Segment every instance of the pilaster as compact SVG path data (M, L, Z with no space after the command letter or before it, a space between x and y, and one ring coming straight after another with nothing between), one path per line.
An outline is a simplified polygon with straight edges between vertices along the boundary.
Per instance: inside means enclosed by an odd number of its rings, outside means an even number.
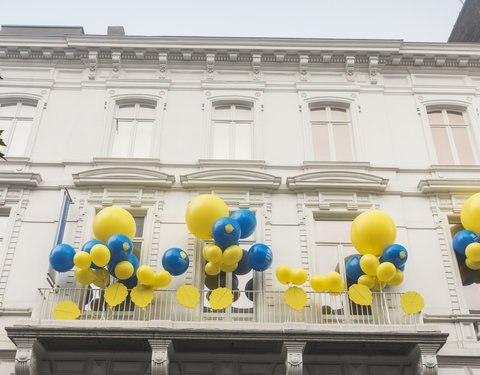
M434 343L428 344L420 343L414 347L409 356L414 366L416 375L438 375L438 370L437 353L441 345Z
M282 351L285 358L286 375L302 375L303 371L303 351L307 342L301 342L293 341L295 342L284 341Z
M168 375L169 371L169 358L173 353L173 346L171 340L160 340L150 339L149 342L152 351L151 368L151 375Z
M19 339L16 339L15 342L17 346L17 350L15 358L15 375L39 375L38 365L40 358L44 351L43 346L39 343L37 339L31 338L23 338Z

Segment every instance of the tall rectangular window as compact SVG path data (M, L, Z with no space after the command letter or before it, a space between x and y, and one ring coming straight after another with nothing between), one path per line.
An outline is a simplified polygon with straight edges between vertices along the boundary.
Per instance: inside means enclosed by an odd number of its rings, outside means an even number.
M153 104L136 103L134 104L122 104L117 107L114 122L111 149L111 157L132 157L137 158L146 157L150 157L152 153L153 130L155 119L156 106Z
M310 113L310 122L312 130L313 148L315 160L350 161L353 160L353 149L351 127L351 123L347 109L330 106L316 106L311 108Z
M253 144L253 124L254 116L252 107L242 104L223 104L214 106L212 110L212 131L213 135L212 140L212 156L216 159L244 159L242 160L252 159L253 152L252 148Z
M435 147L437 158L439 164L475 164L476 161L472 145L471 137L468 130L469 125L464 112L444 109L436 109L427 111L433 140Z
M20 101L8 102L0 104L0 130L3 130L2 137L7 146L3 146L1 150L7 156L25 156L27 146L29 140L36 108L36 104L28 103Z

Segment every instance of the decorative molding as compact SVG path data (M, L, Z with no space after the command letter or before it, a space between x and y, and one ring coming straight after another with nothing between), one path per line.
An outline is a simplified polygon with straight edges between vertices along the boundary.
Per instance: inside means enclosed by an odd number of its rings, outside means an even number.
M353 81L354 79L355 60L355 56L350 55L345 57L345 63L347 78L348 81Z
M118 77L121 65L121 51L112 51L111 60L112 58L112 65L113 75L114 77Z
M285 359L286 375L302 375L303 371L303 352L307 342L300 342L296 341L292 342L288 341L284 341L282 349Z
M379 60L378 56L370 56L369 59L369 68L370 82L373 84L377 84L378 80L378 75L377 77Z
M453 179L449 178L447 179L432 179L420 180L418 185L418 189L423 193L435 193L458 192L470 192L472 193L480 191L480 179Z
M441 345L434 343L417 343L409 354L409 357L414 367L415 375L437 375L438 369L437 353L441 346Z
M93 80L95 79L97 67L98 63L99 55L98 51L89 51L88 54L88 65L89 75L88 73L89 80Z
M260 71L262 55L259 53L253 53L252 56L253 77L254 80L259 80L260 78Z
M158 171L140 168L116 167L104 168L89 170L71 175L76 186L91 186L95 187L102 186L143 186L159 188L170 188L173 184L175 180L175 177Z
M167 64L168 58L168 54L165 52L160 52L159 54L158 52L159 71L160 75L160 79L165 79L166 77Z
M22 172L18 172L0 171L0 186L19 187L37 187L42 181L40 174L36 173Z
M287 178L287 185L289 189L294 191L317 190L327 190L338 191L336 190L349 191L376 192L381 192L385 191L388 183L388 179L369 174L350 171L324 171L320 172L313 172Z
M300 55L299 58L299 64L300 80L305 81L307 80L307 71L308 67L309 57L308 55Z
M173 351L173 347L172 340L163 340L149 339L148 341L152 350L151 365L151 375L168 375L169 371L170 356L172 355Z
M39 371L38 367L40 360L41 355L43 354L45 350L38 340L34 338L23 338L14 340L17 347L17 351L15 357L15 375L39 375Z
M266 190L273 190L278 189L281 183L281 178L261 172L257 172L249 170L229 169L217 169L198 172L180 176L182 186L186 188L213 187L243 187Z
M207 79L213 79L213 75L215 67L215 54L213 53L207 53L206 56L206 63L207 75Z

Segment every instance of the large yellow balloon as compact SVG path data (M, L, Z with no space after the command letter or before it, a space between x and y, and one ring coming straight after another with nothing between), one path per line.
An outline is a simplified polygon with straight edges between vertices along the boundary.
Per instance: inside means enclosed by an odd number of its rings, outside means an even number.
M473 232L478 235L480 232L480 193L476 193L467 199L462 207L461 212L461 222L464 228Z
M287 265L280 265L276 270L276 276L279 282L284 285L288 284L292 282L293 272L291 268Z
M381 256L385 248L395 242L396 234L396 228L392 218L383 212L374 210L365 212L356 217L353 222L351 228L351 240L354 247L362 254L372 254L376 256Z
M299 268L294 271L293 270L292 281L294 284L299 286L303 284L307 281L308 277L308 273L305 269Z
M321 275L315 275L311 278L310 283L311 287L314 291L318 292L322 292L326 290L327 288L325 279L326 278Z
M107 207L98 212L93 221L93 232L96 239L105 243L113 234L121 234L125 235L131 239L135 236L136 230L136 225L133 216L126 210L121 207Z
M338 291L342 285L343 281L341 275L337 272L330 272L326 274L325 279L326 288L330 291Z
M187 207L185 217L187 226L191 233L201 239L208 239L212 238L212 232L211 234L212 227L216 220L222 217L228 217L229 215L228 207L222 199L213 195L205 194L207 195L200 195L192 200Z

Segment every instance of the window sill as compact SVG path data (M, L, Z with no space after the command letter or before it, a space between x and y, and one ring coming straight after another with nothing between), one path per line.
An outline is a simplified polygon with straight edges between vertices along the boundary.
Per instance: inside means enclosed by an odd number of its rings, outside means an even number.
M197 165L200 167L229 167L258 168L264 168L266 164L264 160L244 160L222 159L199 159Z
M302 163L304 168L319 169L332 169L355 168L362 169L371 167L371 163L363 161L323 161L307 160Z

